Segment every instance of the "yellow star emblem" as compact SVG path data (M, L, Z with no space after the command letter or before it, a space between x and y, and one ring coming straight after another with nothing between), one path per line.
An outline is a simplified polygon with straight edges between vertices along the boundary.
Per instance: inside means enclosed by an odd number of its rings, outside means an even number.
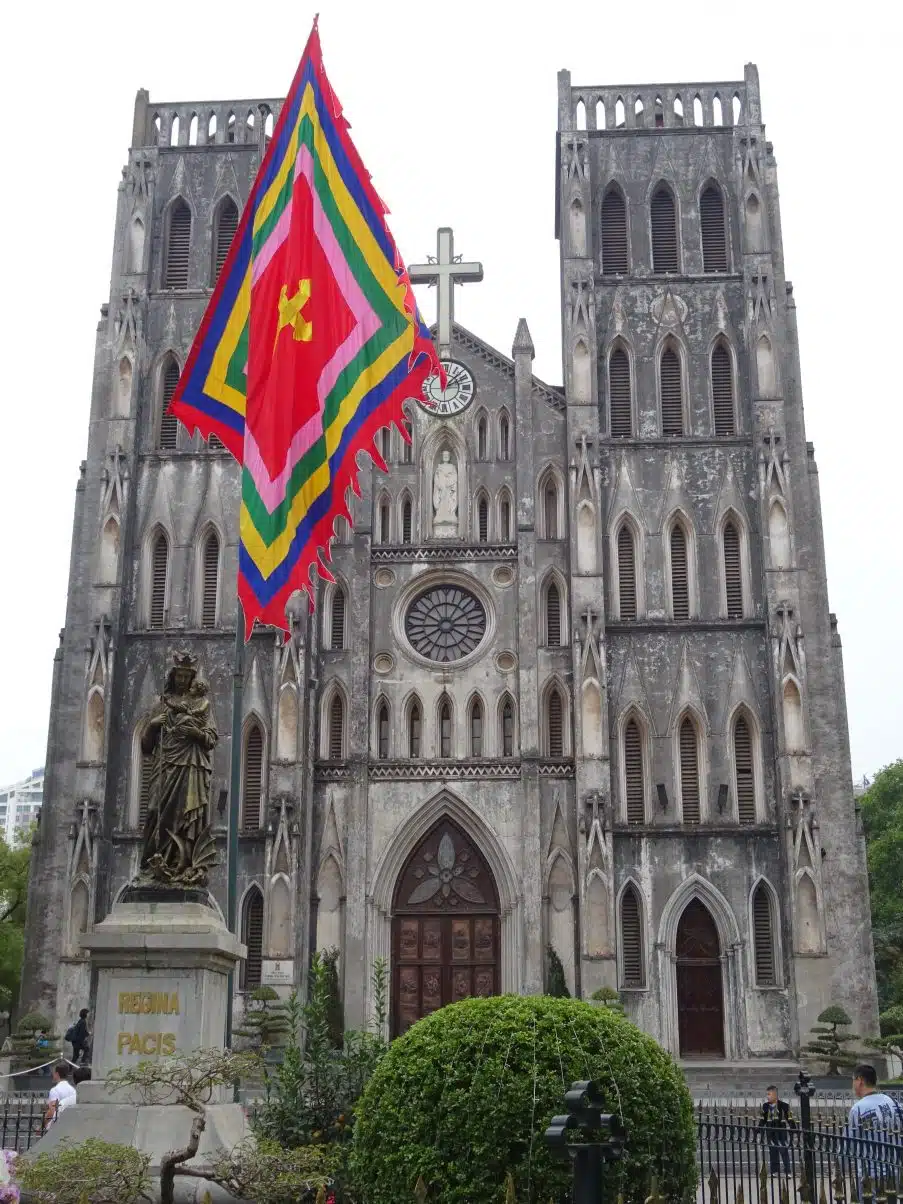
M292 327L294 341L312 341L312 322L306 320L302 315L302 310L309 300L311 291L311 281L307 279L299 280L297 292L290 298L287 293L287 286L283 284L278 303L278 321L276 335L277 340L282 329L287 326Z

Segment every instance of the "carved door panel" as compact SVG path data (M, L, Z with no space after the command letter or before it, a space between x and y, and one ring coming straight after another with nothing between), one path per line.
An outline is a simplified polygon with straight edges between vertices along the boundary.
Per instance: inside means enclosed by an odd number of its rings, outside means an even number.
M676 946L676 970L679 1044L681 1056L698 1056L723 1057L725 1053L723 986L719 939L714 921L710 913L700 901L694 899L686 908L679 922Z

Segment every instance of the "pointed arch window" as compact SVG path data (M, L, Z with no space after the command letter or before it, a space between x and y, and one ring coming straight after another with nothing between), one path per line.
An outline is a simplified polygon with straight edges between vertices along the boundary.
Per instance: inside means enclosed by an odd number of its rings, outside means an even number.
M672 613L675 621L686 621L690 617L687 537L682 523L678 521L673 524L670 534L670 558Z
M402 544L411 544L412 540L412 502L407 496L402 503Z
M502 495L499 505L499 540L503 543L507 543L511 541L511 500L507 492Z
M681 437L684 433L682 383L682 373L680 359L674 347L667 347L661 356L660 367L662 434L666 437Z
M472 758L481 758L484 754L484 715L482 703L476 698L471 705L470 714L470 754Z
M489 519L489 505L488 500L484 494L479 499L477 505L477 517L478 541L482 543L488 542Z
M561 693L557 688L553 688L548 695L547 710L547 744L549 758L561 758L564 754L564 709Z
M653 270L656 274L675 273L679 271L679 250L676 207L673 194L667 186L663 184L656 189L651 202L651 221Z
M342 760L344 753L344 741L345 711L343 698L340 693L336 691L330 704L328 716L328 756L330 760Z
M625 809L628 824L645 824L645 784L642 736L639 725L632 716L625 725L623 739L625 786Z
M706 187L700 198L700 219L703 257L703 272L708 273L722 273L728 270L724 201L721 190L713 183Z
M727 437L736 434L732 365L730 354L724 344L719 342L713 349L711 357L711 375L715 437Z
M419 703L415 701L410 705L408 723L408 734L409 756L413 759L418 759L421 755L421 709Z
M601 214L602 269L604 275L625 275L628 270L628 246L626 204L623 195L617 187L610 187L603 198Z
M512 757L514 753L514 709L513 702L510 697L506 697L502 707L501 718L501 749L503 757Z
M755 982L758 987L773 986L777 985L777 960L775 954L774 929L771 894L765 884L761 882L754 892L752 905L753 937L755 964Z
M626 988L641 988L645 986L645 962L643 948L640 901L635 887L631 884L626 887L621 898L621 941L622 963L622 985Z
M741 545L740 536L736 523L729 519L724 525L722 537L726 604L727 618L732 619L741 619L744 613L741 559Z
M735 793L737 802L738 820L741 824L754 824L756 820L755 785L752 735L748 719L741 713L735 721L733 738L734 750Z
M388 544L390 539L390 511L388 499L384 498L379 502L377 520L377 528L378 542L381 544Z
M634 534L629 524L625 522L620 527L617 538L619 607L619 617L622 621L637 619L636 556Z
M389 716L389 709L386 703L382 702L378 708L377 719L377 755L379 759L386 760L389 756L389 737L390 733Z
M231 197L226 196L217 208L214 235L214 246L213 283L217 281L222 270L237 228L239 214L237 207Z
M550 581L546 591L546 644L550 647L560 647L562 643L561 591L556 581Z
M174 357L169 356L164 365L162 375L162 387L161 410L158 444L160 450L176 450L178 442L178 421L176 417L168 412L169 406L180 378L180 371L179 366Z
M201 616L201 627L212 628L216 626L218 596L220 545L216 531L211 531L204 542Z
M345 593L341 585L336 584L333 590L330 618L330 648L334 650L341 650L345 648L346 618L346 600Z
M505 461L510 460L510 423L507 414L502 414L499 421L499 459Z
M164 531L158 531L153 541L151 552L151 568L149 625L152 630L163 630L165 623L166 611L169 544Z
M242 942L247 946L247 954L240 971L240 986L242 990L249 991L261 986L262 970L264 905L261 892L255 887L249 891L245 901L242 928Z
M246 831L255 831L261 827L263 784L263 734L260 725L254 722L249 727L246 738L242 783L242 828Z
M609 383L610 432L612 438L628 438L632 436L632 413L630 367L628 356L623 347L616 347L611 352L608 365Z
M138 772L139 776L138 789L138 829L143 830L147 820L149 806L151 785L154 768L154 753L145 753L139 738L138 749Z
M403 424L404 431L407 433L408 439L402 438L401 443L401 462L404 464L411 464L413 460L413 429L410 421L404 419Z
M448 699L443 699L439 708L439 756L443 759L450 759L452 755L452 718L451 705Z
M547 476L542 489L542 497L545 539L554 540L559 538L558 521L558 491L555 479L551 476Z
M685 716L681 723L679 731L680 780L683 823L698 824L701 820L698 738L696 727L690 716Z
M177 198L170 207L167 222L166 255L164 273L164 288L182 290L188 288L189 261L192 217L188 204L181 198Z
M483 462L487 460L488 456L488 423L485 413L480 415L477 426L477 457L478 461Z

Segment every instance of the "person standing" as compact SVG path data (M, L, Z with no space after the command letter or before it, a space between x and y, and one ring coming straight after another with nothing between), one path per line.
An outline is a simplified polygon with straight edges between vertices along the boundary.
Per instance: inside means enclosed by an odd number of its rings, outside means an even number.
M70 1068L68 1062L60 1061L54 1067L52 1076L53 1084L50 1090L44 1118L45 1126L45 1131L55 1122L60 1112L76 1104L77 1100L77 1094L75 1088L70 1080Z
M874 1190L880 1181L895 1182L903 1160L901 1145L901 1123L903 1119L903 1109L893 1098L878 1090L876 1069L870 1063L859 1063L852 1072L852 1091L857 1100L849 1110L848 1131L857 1165L860 1200L863 1192L865 1177L870 1178Z
M796 1122L786 1101L779 1099L777 1085L769 1085L766 1092L766 1101L762 1104L760 1125L765 1129L769 1151L770 1174L779 1174L781 1170L789 1177L790 1173L790 1162L788 1144L789 1130L796 1128Z
M71 1043L73 1052L73 1062L78 1064L87 1051L88 1047L89 1032L87 1020L89 1013L88 1008L83 1008L79 1014L79 1018L67 1031L64 1036L65 1040Z

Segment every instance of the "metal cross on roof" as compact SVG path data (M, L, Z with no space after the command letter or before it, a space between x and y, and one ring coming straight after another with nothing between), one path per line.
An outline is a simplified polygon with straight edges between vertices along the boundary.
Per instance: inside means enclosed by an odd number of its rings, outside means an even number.
M437 257L428 256L427 264L409 265L408 274L413 283L426 283L438 289L437 340L440 358L450 358L452 325L454 318L454 285L469 282L480 282L483 278L483 268L480 262L463 262L461 256L454 255L453 232L451 228L444 227L437 230Z

